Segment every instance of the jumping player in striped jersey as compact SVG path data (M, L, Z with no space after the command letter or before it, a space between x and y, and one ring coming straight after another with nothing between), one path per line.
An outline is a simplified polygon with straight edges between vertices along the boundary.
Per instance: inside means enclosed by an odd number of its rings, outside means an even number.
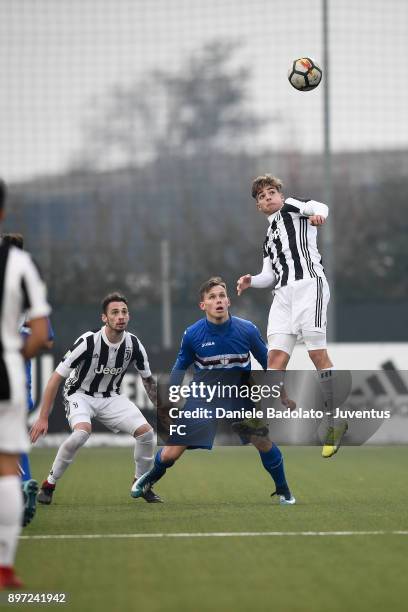
M72 433L60 447L48 476L42 484L38 497L39 502L45 504L51 503L56 484L75 457L76 453L87 442L92 430L91 423L94 418L115 433L121 432L131 434L135 439L134 459L135 463L135 480L153 466L155 438L152 428L138 408L125 396L120 394L120 386L126 371L133 364L141 376L147 394L154 405L156 404L156 383L151 373L146 352L139 339L134 335L126 331L129 320L128 303L126 297L118 293L112 293L105 297L102 303L102 319L104 326L95 332L89 331L79 337L52 374L44 392L39 417L31 429L31 438L33 442L48 432L48 420L60 383L66 379L63 394L67 417ZM150 489L143 497L149 504L163 501Z
M267 348L256 326L249 321L229 315L230 301L227 294L226 283L219 277L211 277L200 289L200 301L199 305L205 316L186 330L183 336L181 347L170 378L170 385L181 383L188 368L194 366L195 378L202 380L213 374L213 378L230 381L226 371L232 376L251 371L251 352L265 370L267 365ZM162 478L166 472L180 457L186 449L204 448L211 450L215 432L215 421L206 421L193 424L189 442L176 434L156 455L153 468L134 483L131 495L136 498L145 495L152 485ZM282 454L279 448L268 439L267 431L259 432L256 428L249 425L247 431L238 430L244 443L251 442L258 450L262 464L275 483L277 494L282 505L291 505L295 503L286 480ZM196 408L203 400L188 399L183 410Z
M238 296L249 287L259 288L274 287L274 297L269 315L267 332L268 344L268 370L285 370L298 337L302 336L310 357L317 370L327 410L333 414L333 364L327 352L326 333L326 314L330 293L317 244L317 228L325 223L329 208L324 204L313 200L285 199L282 190L283 184L280 179L269 175L256 177L252 185L252 196L256 201L257 209L268 217L269 225L263 247L263 265L261 273L255 276L247 274L239 278L237 284ZM347 422L330 423L322 451L323 458L331 457L337 452L347 428Z

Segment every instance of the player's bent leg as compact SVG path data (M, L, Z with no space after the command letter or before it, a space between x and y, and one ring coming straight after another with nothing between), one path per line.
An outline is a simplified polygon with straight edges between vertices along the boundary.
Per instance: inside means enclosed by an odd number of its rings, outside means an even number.
M279 496L279 501L281 505L294 505L296 501L289 488L285 474L283 457L279 448L268 438L256 438L254 435L251 439L252 444L257 448L263 465L265 469L273 479L276 489L272 496L277 495Z
M23 586L21 580L15 575L13 566L15 557L19 534L21 529L21 518L23 510L23 504L21 490L20 478L18 474L18 454L0 453L0 497L1 501L0 508L0 590L14 588L20 588Z
M77 452L87 441L91 433L91 424L87 422L79 422L73 426L73 430L70 435L60 446L49 474L46 480L42 484L37 499L39 503L47 505L51 504L57 480L62 477L66 470L74 459Z
M131 496L135 498L143 497L146 491L148 490L165 475L167 469L174 465L177 459L183 454L187 447L180 445L178 446L167 446L159 450L156 455L152 469L136 481L132 487Z

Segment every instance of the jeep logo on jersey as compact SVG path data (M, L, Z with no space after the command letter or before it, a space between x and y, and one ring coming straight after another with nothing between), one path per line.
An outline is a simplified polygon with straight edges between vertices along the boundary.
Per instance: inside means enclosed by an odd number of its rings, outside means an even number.
M117 375L121 373L124 367L120 367L116 368L115 367L111 368L101 365L93 371L97 374L102 374L107 375L105 374Z

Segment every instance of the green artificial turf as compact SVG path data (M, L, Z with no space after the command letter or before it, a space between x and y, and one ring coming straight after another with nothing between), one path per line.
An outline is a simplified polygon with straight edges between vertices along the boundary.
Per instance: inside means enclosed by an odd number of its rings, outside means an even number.
M16 564L29 592L67 591L69 600L66 609L77 610L203 611L283 610L317 612L401 609L407 600L408 536L388 533L408 529L406 464L408 449L401 447L344 447L333 460L322 460L318 448L291 447L284 449L288 481L298 502L294 507L281 507L269 494L275 489L254 448L216 448L212 451L187 452L156 487L166 504L148 505L142 500L133 500L129 494L133 473L132 449L102 448L83 449L59 483L51 507L40 506L32 524L22 532L24 536L47 535L137 534L270 532L386 531L380 535L319 536L309 535L188 537L21 540ZM41 449L32 452L33 474L41 481L46 475L56 451Z

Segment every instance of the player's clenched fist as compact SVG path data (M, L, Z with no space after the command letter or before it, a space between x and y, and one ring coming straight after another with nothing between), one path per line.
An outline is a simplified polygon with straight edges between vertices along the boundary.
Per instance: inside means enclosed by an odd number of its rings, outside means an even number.
M251 276L252 275L248 274L239 278L237 282L237 291L239 297L243 292L244 291L251 286Z
M326 220L326 219L324 216L320 215L313 215L308 217L311 225L314 226L319 226L324 224Z

